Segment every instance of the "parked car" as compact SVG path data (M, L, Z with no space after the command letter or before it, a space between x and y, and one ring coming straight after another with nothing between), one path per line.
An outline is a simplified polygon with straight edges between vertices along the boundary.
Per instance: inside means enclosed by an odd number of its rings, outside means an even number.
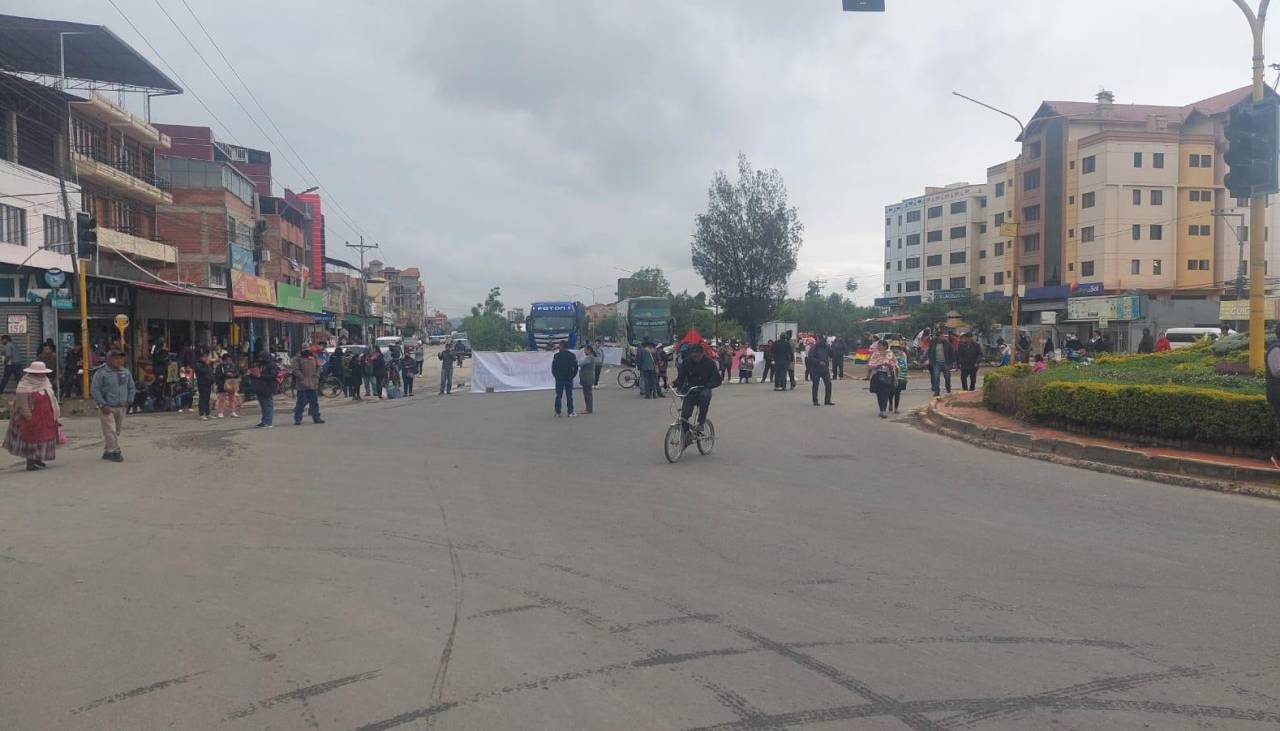
M456 338L451 341L452 351L457 358L460 364L462 359L472 357L472 350L468 340L464 338Z
M1220 329L1216 327L1183 327L1181 328L1169 328L1166 333L1171 349L1176 349L1189 347L1202 338L1207 338L1212 342L1222 335ZM1238 334L1233 330L1228 330L1228 334Z

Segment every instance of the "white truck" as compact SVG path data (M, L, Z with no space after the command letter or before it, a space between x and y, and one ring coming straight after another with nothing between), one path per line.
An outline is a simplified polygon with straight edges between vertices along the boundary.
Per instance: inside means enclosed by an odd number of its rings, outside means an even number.
M771 340L775 341L779 340L784 333L790 332L793 339L795 338L798 332L798 323L794 322L774 321L770 321L762 324L757 347L759 347Z

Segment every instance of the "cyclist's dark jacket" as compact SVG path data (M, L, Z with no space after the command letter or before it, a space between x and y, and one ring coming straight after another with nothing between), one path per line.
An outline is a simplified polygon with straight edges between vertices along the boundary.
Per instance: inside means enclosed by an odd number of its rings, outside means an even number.
M678 376L673 385L678 391L690 387L701 386L714 389L722 383L717 362L709 357L704 356L701 362L696 362L692 356L686 356L678 369Z

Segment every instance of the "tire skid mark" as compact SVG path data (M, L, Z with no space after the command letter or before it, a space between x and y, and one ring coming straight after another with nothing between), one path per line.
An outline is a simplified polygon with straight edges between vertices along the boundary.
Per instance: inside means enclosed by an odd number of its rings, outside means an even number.
M697 614L693 615L683 614L679 616L643 621L626 624L613 625L609 628L609 632L615 634L624 633L643 628L665 626L677 624L704 622L709 623L719 623L721 619L720 615L712 614Z
M604 629L608 627L608 623L601 617L589 609L572 605L537 591L531 590L524 590L522 594L546 608L552 609L581 622L595 629Z
M345 686L376 679L383 672L379 669L309 685L249 704L226 715L223 720L233 720L247 717L259 711L296 701L304 702L310 698Z
M451 539L447 515L443 502L433 483L431 488L439 510L451 567L454 590L454 599L451 624L447 639L442 649L429 694L432 706L441 705L449 667L462 611L465 578L458 552ZM428 465L424 464L424 474L430 474ZM432 717L426 717L427 724L430 728Z
M81 714L95 709L99 707L135 698L173 686L183 684L194 678L206 674L207 670L168 679L130 690L121 692L92 701L71 711L72 714Z
M278 657L276 653L267 651L263 649L261 640L253 636L242 623L237 622L232 629L233 637L252 652L257 660L264 662L269 662L274 660Z
M723 657L760 652L760 647L750 648L726 648L675 654L664 651L656 652L649 657L634 663L635 667L650 667L677 664L710 657Z
M740 694L722 687L695 673L692 676L705 688L710 691L722 705L737 715L742 722L749 724L751 729L760 729L766 731L780 731L783 727L771 723L767 714L754 706Z
M544 605L540 604L529 604L489 610L467 616L465 619L470 620L497 616L534 609L544 608Z

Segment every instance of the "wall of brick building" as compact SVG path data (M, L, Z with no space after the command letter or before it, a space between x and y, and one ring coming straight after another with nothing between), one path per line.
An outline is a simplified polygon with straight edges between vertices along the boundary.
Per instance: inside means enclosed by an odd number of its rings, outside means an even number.
M262 264L262 276L273 281L287 280L296 284L301 283L301 272L293 270L288 263L282 242L286 241L297 247L294 258L300 265L305 265L305 232L300 228L279 215L267 215L262 217L267 223L267 230L264 237L264 249L270 252L270 260Z
M161 237L178 250L179 265L165 269L169 276L179 276L182 281L202 286L210 286L208 278L208 264L213 263L223 265L227 264L227 219L229 215L238 221L253 225L254 210L230 192L220 189L173 189L174 204L157 207L157 228Z

